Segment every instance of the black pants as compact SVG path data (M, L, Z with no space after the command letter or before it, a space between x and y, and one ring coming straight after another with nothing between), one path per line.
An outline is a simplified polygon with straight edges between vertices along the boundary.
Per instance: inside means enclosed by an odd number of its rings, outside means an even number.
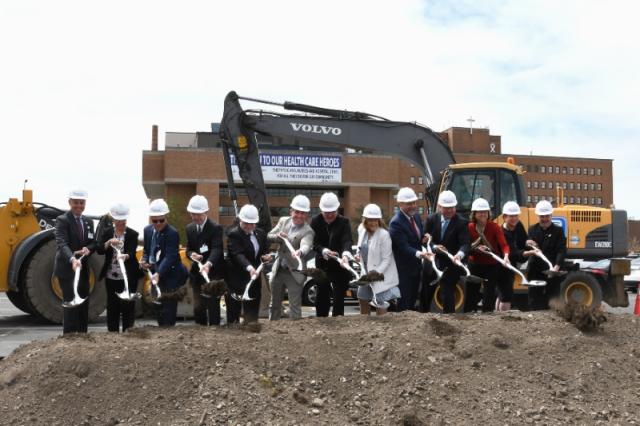
M106 277L107 307L107 321L108 331L114 332L118 332L120 328L120 321L122 318L122 331L134 326L135 312L135 301L126 301L119 298L116 292L121 293L124 289L124 280L113 280ZM134 294L137 289L137 282L135 283L129 283L129 291Z
M177 301L163 301L160 305L156 305L156 313L157 317L158 325L162 327L170 327L175 326L176 322L177 312Z
M542 310L549 309L549 300L557 296L559 293L561 278L557 277L552 278L548 278L543 274L539 272L529 272L527 275L528 280L546 280L548 285L539 287L530 286L528 294L529 310Z
M245 323L258 321L259 315L261 295L261 282L262 276L250 287L249 296L254 300L244 301L239 301L232 298L228 292L225 296L225 301L227 313L227 324L239 323L241 312L243 315ZM239 295L243 295L244 289L234 289L230 288L229 291L234 292Z
M204 325L220 325L221 318L220 311L220 297L210 297L208 298L201 295L201 288L204 283L204 278L199 275L195 275L191 274L190 279L190 283L192 284L193 296L193 305L194 319L197 324Z
M83 303L75 307L63 307L63 334L72 333L86 333L88 329L89 293L90 288L89 286L88 273L87 269L83 267L80 278L78 288L78 292L79 296L86 299ZM63 300L66 302L74 300L73 280L73 276L70 278L64 278L58 277L63 293Z
M486 280L483 284L473 283L467 282L466 287L465 305L464 312L470 312L477 311L478 307L478 302L482 300L482 312L491 312L495 309L496 293L496 288L498 283L503 277L501 273L501 266L497 264L493 265L477 264L470 264L470 270L471 274ZM480 292L482 285L482 295Z
M317 296L315 304L316 310L316 315L319 317L328 317L331 306L331 299L333 296L333 307L332 316L344 316L344 302L346 291L348 288L348 279L344 278L344 274L340 274L330 271L325 271L327 275L327 280L317 280Z
M506 268L501 268L501 277L498 283L497 291L499 300L504 303L511 303L513 296L513 285L516 273Z
M402 269L398 269L399 281L399 286L401 297L398 302L398 311L411 310L415 310L415 305L417 300L421 277L421 265Z

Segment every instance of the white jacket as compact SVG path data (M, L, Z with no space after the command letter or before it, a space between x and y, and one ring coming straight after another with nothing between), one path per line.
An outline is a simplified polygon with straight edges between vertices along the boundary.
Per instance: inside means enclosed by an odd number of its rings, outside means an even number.
M366 268L368 272L374 270L384 275L384 281L375 282L372 287L376 294L385 291L398 285L399 281L397 269L392 250L392 241L388 231L383 228L379 228L369 239L368 246L368 252ZM358 247L361 247L366 231L361 223L358 228Z

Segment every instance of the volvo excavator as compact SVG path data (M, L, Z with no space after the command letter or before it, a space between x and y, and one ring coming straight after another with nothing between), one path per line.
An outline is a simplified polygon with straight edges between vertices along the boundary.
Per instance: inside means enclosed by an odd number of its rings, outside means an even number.
M449 145L430 129L414 122L400 122L361 112L325 108L289 102L279 103L241 96L231 91L225 98L223 118L220 124L220 135L223 145L230 194L237 211L235 188L229 160L230 153L235 156L238 169L250 202L258 207L260 214L260 226L268 231L271 221L259 156L258 135L269 135L283 145L302 146L333 146L338 152L350 149L360 152L392 155L404 159L422 171L428 208L434 210L436 197L442 190L453 190L459 201L458 212L468 216L473 200L479 197L487 199L492 209L492 216L499 219L502 205L508 201L517 201L522 210L521 219L525 228L537 221L533 209L526 207L526 192L522 169L511 161L457 164ZM573 205L558 205L554 210L552 221L563 228L567 239L567 258L594 259L612 258L609 280L603 287L592 276L580 271L578 266L571 263L563 266L568 273L562 283L561 292L566 301L571 300L587 306L598 306L603 300L612 306L629 306L622 277L630 272L628 259L615 259L628 254L627 216L625 211ZM240 100L277 106L293 113L271 112L260 109L243 110ZM463 305L465 287L461 282L458 287L456 306L459 310ZM527 292L517 274L513 289L520 294ZM436 309L443 306L436 293Z

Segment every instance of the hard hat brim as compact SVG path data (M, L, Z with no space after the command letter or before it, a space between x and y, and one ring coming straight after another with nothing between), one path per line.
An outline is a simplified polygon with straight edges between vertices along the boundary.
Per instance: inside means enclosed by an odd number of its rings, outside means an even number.
M440 206L445 207L455 207L457 206L457 202L453 203L438 203Z
M208 208L207 210L193 208L191 207L187 207L187 211L190 213L197 214L201 214L206 213L208 212Z
M111 212L110 213L112 219L117 220L127 220L129 216L128 214L124 215L115 214Z

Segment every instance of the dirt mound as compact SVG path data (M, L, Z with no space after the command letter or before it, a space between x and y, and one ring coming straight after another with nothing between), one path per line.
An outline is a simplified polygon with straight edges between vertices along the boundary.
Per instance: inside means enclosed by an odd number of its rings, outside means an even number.
M299 321L261 322L259 327L208 328L188 326L166 329L143 327L121 335L98 333L27 344L0 363L0 406L3 424L100 425L297 424L393 424L397 425L460 424L637 424L640 411L640 322L634 316L616 315L594 332L584 333L552 312L440 316L410 312L377 317L308 318Z

